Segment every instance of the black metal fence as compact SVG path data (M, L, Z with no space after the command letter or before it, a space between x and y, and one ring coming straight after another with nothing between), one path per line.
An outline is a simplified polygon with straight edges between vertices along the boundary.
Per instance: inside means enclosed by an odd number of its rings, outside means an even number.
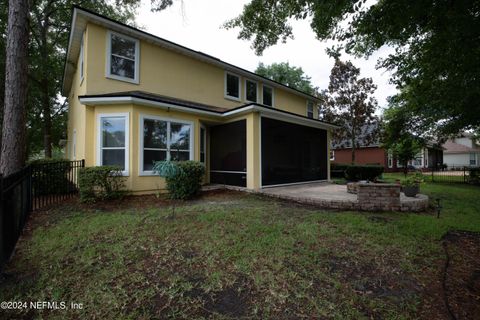
M447 166L435 169L431 169L427 172L423 172L426 177L427 181L434 182L459 183L480 184L480 167L466 166L452 166L446 167Z
M53 204L70 197L78 192L77 184L78 170L85 165L84 160L77 161L63 161L39 163L31 164L15 173L4 177L0 174L0 269L9 258L21 233L30 213L35 210Z

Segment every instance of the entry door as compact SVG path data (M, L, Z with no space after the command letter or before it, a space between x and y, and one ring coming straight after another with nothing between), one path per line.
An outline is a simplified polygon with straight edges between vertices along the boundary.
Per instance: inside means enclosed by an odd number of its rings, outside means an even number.
M215 183L238 186L246 187L246 120L242 120L225 124L209 127L210 141L210 179L211 183Z

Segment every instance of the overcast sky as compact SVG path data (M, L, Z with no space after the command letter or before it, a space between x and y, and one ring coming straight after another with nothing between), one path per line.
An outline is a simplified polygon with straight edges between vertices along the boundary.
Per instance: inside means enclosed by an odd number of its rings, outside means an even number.
M155 35L204 53L214 56L220 59L251 71L255 70L259 62L270 64L276 62L288 62L294 66L301 67L307 75L311 77L313 85L324 89L328 86L330 72L334 62L325 52L328 45L317 40L307 21L294 21L293 26L294 40L288 40L286 44L280 43L265 50L262 56L256 56L249 42L237 39L238 30L228 30L221 28L224 22L235 17L242 12L243 6L250 0L237 0L233 1L217 0L183 0L183 8L179 1L169 8L161 12L150 12L150 0L143 0L136 23L146 31ZM377 58L389 52L387 47L368 59L350 59L355 65L361 69L362 76L373 78L374 82L378 87L376 94L380 106L385 107L387 97L396 93L395 87L388 83L389 73L384 70L376 70L375 66ZM342 56L343 60L347 58L346 54Z

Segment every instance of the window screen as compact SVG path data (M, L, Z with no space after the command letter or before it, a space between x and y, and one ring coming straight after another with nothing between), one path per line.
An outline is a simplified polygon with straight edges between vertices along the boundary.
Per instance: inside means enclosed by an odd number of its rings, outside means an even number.
M262 185L270 185L290 183L320 180L327 179L327 135L325 130L285 122L262 117L261 124L261 129L262 135L261 139L262 169Z

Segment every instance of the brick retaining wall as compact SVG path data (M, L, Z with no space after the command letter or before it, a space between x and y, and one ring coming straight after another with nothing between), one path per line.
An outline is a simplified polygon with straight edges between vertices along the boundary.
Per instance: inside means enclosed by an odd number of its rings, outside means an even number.
M389 184L363 183L359 183L357 196L359 209L369 211L401 211L400 192L400 185L394 184Z

